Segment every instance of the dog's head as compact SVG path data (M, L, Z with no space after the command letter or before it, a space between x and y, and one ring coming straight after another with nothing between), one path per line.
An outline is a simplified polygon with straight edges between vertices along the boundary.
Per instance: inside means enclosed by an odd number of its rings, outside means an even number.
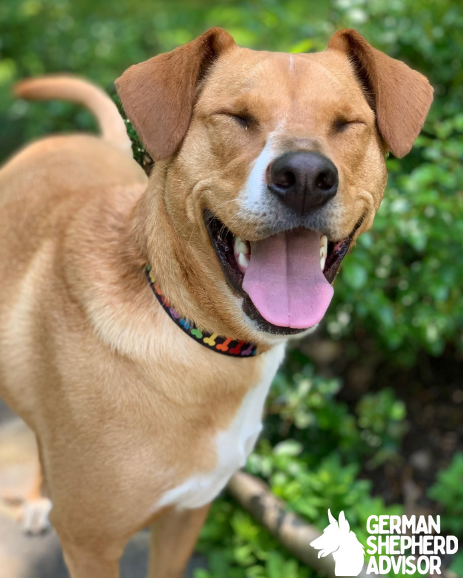
M332 284L342 259L359 234L371 226L386 184L385 157L389 151L400 158L409 151L422 126L432 100L432 89L424 76L370 46L355 30L336 32L324 53L296 54L261 52L238 47L228 33L215 27L186 45L129 68L116 83L123 106L157 165L155 196L163 195L163 205L177 244L177 258L184 260L190 282L201 286L198 299L208 300L207 310L225 321L236 337L265 339L271 334L282 335L301 332L321 321L333 294Z

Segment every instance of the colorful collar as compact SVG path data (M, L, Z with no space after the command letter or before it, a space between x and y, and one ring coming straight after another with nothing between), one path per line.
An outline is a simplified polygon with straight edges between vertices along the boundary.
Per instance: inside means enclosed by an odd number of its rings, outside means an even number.
M157 299L171 319L188 335L202 345L216 352L229 356L241 358L255 356L257 352L257 345L220 336L216 333L208 333L201 330L185 318L181 318L175 309L168 304L158 285L155 280L151 267L148 265L146 268L146 275L149 283Z

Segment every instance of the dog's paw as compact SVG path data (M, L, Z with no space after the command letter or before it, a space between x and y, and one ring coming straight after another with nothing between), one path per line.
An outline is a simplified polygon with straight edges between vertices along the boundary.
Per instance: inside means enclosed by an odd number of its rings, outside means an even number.
M46 533L52 528L49 519L49 515L52 508L52 503L50 499L43 497L24 501L20 507L17 518L21 525L22 531L28 535L37 535Z

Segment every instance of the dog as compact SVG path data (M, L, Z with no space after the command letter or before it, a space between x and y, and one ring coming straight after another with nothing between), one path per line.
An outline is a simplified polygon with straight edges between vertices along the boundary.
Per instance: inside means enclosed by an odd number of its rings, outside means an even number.
M265 398L289 338L303 335L322 320L333 293L332 285L341 261L360 234L371 227L386 185L385 158L389 151L400 158L408 152L421 129L432 100L432 89L424 76L375 49L353 30L337 31L324 52L309 54L269 53L238 47L226 31L214 27L186 45L129 68L115 83L123 106L155 163L149 178L132 158L125 125L112 101L94 86L70 76L25 80L16 87L17 95L27 99L62 98L86 105L100 122L102 137L83 135L54 136L32 144L12 158L0 172L0 395L36 433L46 490L53 504L50 519L62 542L65 560L72 578L116 578L123 548L132 534L151 524L150 578L181 577L211 503L237 469L243 466L259 435Z
M363 568L364 556L364 548L357 538L354 532L350 530L349 522L346 519L342 510L337 521L328 509L328 516L330 524L325 529L323 535L312 541L310 545L316 549L320 550L318 554L319 558L332 554L335 561L335 576L358 576Z

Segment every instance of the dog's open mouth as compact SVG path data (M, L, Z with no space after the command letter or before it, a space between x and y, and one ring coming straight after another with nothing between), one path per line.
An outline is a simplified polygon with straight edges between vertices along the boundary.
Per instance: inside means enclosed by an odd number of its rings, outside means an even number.
M359 221L350 235L341 241L335 242L328 240L327 236L311 230L300 228L273 235L257 242L249 242L236 236L208 210L205 214L205 222L214 248L228 284L244 298L243 311L252 319L257 322L261 330L276 334L294 334L305 330L319 323L325 314L333 295L332 284L342 261L362 220Z

